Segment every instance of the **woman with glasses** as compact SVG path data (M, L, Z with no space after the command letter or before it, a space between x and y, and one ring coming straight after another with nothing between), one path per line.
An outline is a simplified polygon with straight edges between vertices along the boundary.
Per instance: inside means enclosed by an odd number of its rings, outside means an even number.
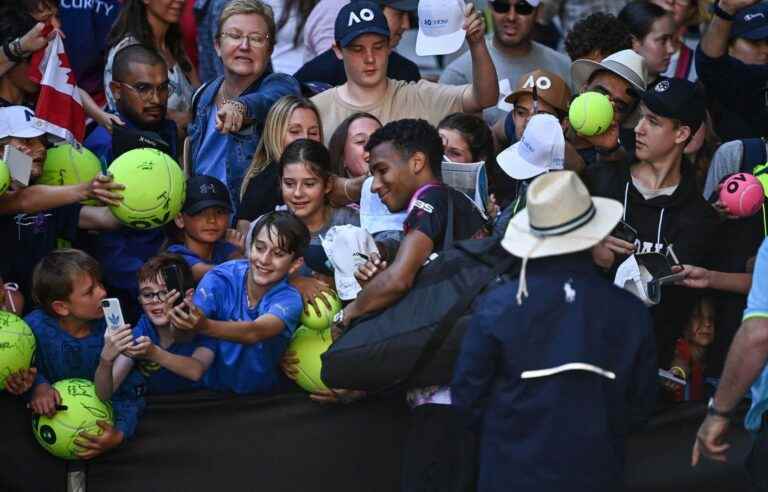
M167 106L168 117L175 121L182 134L190 119L191 102L195 87L199 86L199 81L183 45L183 41L179 23L183 7L183 0L127 0L124 5L109 35L107 42L110 47L104 72L104 84L108 109L113 113L116 109L116 102L110 86L113 76L113 64L116 53L129 46L140 44L158 51L164 59L168 67L169 92Z
M189 129L189 154L192 173L213 176L226 184L232 197L240 198L241 183L259 142L268 111L277 100L288 94L300 95L300 88L297 82L289 75L272 73L270 62L275 36L275 23L271 8L256 0L233 0L224 9L219 19L215 43L216 51L224 67L224 74L204 86L196 95L194 111L195 115ZM239 209L239 200L235 204Z

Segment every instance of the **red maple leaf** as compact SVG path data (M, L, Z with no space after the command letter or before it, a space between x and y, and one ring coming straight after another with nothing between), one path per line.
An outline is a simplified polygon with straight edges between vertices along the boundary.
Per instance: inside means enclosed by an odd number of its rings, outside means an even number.
M77 84L73 71L70 65L68 57L65 52L61 52L63 53L58 53L59 63L60 61L60 67L66 71L67 75L67 83L73 85L71 86L76 86Z

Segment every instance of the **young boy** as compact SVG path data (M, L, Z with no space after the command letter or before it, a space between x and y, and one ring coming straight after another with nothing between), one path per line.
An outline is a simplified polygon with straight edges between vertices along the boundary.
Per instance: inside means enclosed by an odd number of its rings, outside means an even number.
M41 308L30 313L25 319L35 335L37 346L37 374L31 389L30 407L35 414L54 415L61 400L60 395L50 384L68 378L93 379L101 357L105 356L105 326L101 304L106 294L101 282L99 265L93 258L81 251L73 249L62 249L51 252L38 263L33 272L33 296ZM115 416L115 426L103 421L98 424L104 432L98 436L82 432L76 443L84 449L79 455L83 459L93 458L119 445L133 435L144 404L142 396L144 391L143 379L137 371L131 371L121 388L112 399Z
M169 226L174 234L170 234L172 243L168 248L168 252L181 255L191 269L195 283L199 282L205 274L215 266L231 259L243 258L243 239L241 233L233 229L228 229L231 222L232 208L230 194L224 183L214 177L199 175L190 178L187 183L187 192L182 211Z
M202 387L202 377L215 358L216 342L210 338L185 332L176 331L170 322L166 302L168 290L162 272L165 267L176 266L186 285L191 285L192 273L181 255L163 254L151 258L138 272L139 300L143 310L143 314L133 332L128 327L109 336L106 343L119 348L109 353L113 358L102 358L96 373L95 383L100 397L107 398L118 388L135 365L147 380L147 393L152 394L164 394L191 391ZM131 343L135 337L135 343L130 349L131 358L121 353L121 349Z
M263 216L253 223L246 240L247 260L233 260L218 266L205 275L196 290L193 303L189 298L172 310L169 316L172 324L181 329L194 330L201 334L220 339L216 352L216 359L205 377L206 386L217 391L229 391L242 394L272 392L277 388L280 378L280 360L297 325L303 308L301 294L286 281L288 276L302 265L302 257L310 241L309 231L299 219L287 212L273 212ZM171 292L170 303L179 294Z

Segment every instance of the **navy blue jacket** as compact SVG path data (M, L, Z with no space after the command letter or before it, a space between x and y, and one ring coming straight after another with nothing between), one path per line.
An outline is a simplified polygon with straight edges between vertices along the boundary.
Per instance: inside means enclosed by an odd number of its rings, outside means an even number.
M518 279L509 280L482 296L464 339L451 387L453 403L481 419L481 438L479 491L551 492L615 492L622 489L625 439L632 428L643 424L655 405L657 370L654 341L649 312L633 295L612 285L597 272L589 254L573 254L558 257L529 260L527 271L529 297L519 306L516 301Z

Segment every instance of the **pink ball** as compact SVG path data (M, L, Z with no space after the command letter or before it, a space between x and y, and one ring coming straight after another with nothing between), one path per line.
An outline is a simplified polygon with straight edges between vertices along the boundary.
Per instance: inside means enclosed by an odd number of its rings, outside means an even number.
M752 215L759 211L764 201L765 196L763 187L758 179L752 175L747 173L737 173L725 180L720 189L720 200L731 214L740 217L747 217Z

